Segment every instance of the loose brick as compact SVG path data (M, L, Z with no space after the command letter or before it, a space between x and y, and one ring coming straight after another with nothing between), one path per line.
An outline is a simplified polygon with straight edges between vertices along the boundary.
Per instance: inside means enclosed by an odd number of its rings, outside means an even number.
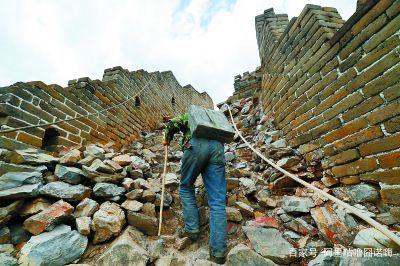
M391 170L381 170L370 173L368 173L360 175L360 179L363 181L375 182L377 183L381 182L389 184L400 184L400 169L393 169Z
M375 170L378 166L376 158L367 158L365 159L361 159L357 161L350 163L333 167L332 169L332 173L337 177L341 177L346 176L355 175L369 171Z
M387 136L387 137L374 141L369 142L362 145L359 148L361 156L365 156L375 154L382 152L389 151L400 147L400 134L396 134L396 135Z

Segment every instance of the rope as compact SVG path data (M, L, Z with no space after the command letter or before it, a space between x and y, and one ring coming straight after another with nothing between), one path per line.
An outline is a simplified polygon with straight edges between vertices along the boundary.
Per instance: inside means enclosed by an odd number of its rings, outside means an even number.
M165 146L165 153L164 164L164 168L162 176L162 190L161 197L160 210L159 219L158 236L162 235L161 234L162 223L163 213L164 200L165 184L165 178L167 169L168 151L168 146Z
M64 122L68 122L85 118L96 115L100 115L101 113L106 112L122 105L126 103L137 96L141 94L141 92L151 83L149 82L153 80L152 76L148 82L147 82L143 88L139 90L139 92L130 97L126 100L118 104L109 107L100 111L94 112L84 115L82 115L66 119L64 119L48 123L41 124L37 125L32 125L15 128L0 131L0 134L2 134L14 132L21 130L31 129L33 128L49 126L58 124Z
M292 179L308 188L329 199L348 210L350 212L362 219L385 235L392 240L398 245L400 246L400 237L395 234L387 228L373 219L371 217L367 216L358 209L344 202L339 199L316 187L308 183L301 179L297 176L285 170L274 163L268 159L264 156L249 143L242 135L239 131L234 121L229 105L225 104L228 108L231 120L236 132L248 147L265 161L273 167Z

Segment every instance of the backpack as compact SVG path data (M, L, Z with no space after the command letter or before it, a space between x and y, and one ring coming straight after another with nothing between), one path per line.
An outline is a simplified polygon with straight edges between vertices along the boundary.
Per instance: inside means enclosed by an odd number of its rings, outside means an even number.
M210 139L219 141L225 143L231 142L235 134L235 132L232 126L226 117L222 112L204 108L200 106L190 105L188 112L188 123L192 136L200 138Z

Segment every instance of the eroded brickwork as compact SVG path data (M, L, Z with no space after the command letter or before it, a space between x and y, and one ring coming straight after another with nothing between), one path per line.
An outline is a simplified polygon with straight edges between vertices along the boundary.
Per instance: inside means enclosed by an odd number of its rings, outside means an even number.
M141 131L153 129L162 119L166 115L171 116L183 113L190 104L195 104L213 108L213 102L207 93L199 93L190 85L182 87L178 82L171 71L150 73L140 70L131 72L121 67L105 69L102 81L85 78L68 81L68 87L64 88L58 85L47 85L42 82L17 83L8 87L0 88L0 123L2 129L47 123L103 110L108 107L118 104L133 96L146 86L138 97L115 109L103 113L98 116L92 116L74 121L61 123L50 127L29 129L11 133L0 136L0 147L12 150L30 147L53 149L60 145L69 146L91 142L107 143L113 141L117 147L125 145L138 138Z
M309 164L318 164L323 169L325 178L331 183L353 184L361 182L382 183L400 185L400 88L399 84L400 76L400 1L389 0L362 1L351 18L345 22L335 8L307 5L298 17L288 21L287 15L277 15L271 8L255 18L255 22L262 72L262 88L261 99L265 113L273 117L292 147L297 147L305 157ZM388 203L400 203L400 186L388 187L382 184L381 197Z

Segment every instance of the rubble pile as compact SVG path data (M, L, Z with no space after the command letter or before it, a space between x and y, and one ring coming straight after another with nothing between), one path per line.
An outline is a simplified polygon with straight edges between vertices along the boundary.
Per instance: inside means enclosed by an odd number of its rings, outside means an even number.
M142 139L118 151L114 150L111 143L105 145L95 144L67 148L56 154L33 149L0 151L0 265L62 265L76 263L94 265L193 265L214 265L209 259L207 242L209 213L207 198L201 176L195 184L202 228L201 241L193 243L187 238L179 239L177 230L182 224L182 213L178 194L180 161L183 153L175 141L169 150L162 237L157 237L164 149L161 144L162 131L143 133ZM285 265L290 264L331 265L332 260L345 264L347 257L330 257L320 251L327 247L392 249L395 253L398 248L388 238L336 205L307 189L301 187L259 159L236 136L234 142L226 145L227 179L227 206L229 249L226 265ZM349 187L327 187L320 180L322 176L317 166L307 165L298 151L289 147L286 141L275 127L273 119L264 116L256 99L247 98L234 102L231 106L237 124L246 139L280 166L327 192L352 203L369 215L394 230L399 230L400 210L388 212L389 208L379 200L379 196L374 187L366 184ZM384 257L388 264L400 258L396 255ZM367 262L369 258L358 258L361 264ZM226 115L228 110L223 106L222 110Z

